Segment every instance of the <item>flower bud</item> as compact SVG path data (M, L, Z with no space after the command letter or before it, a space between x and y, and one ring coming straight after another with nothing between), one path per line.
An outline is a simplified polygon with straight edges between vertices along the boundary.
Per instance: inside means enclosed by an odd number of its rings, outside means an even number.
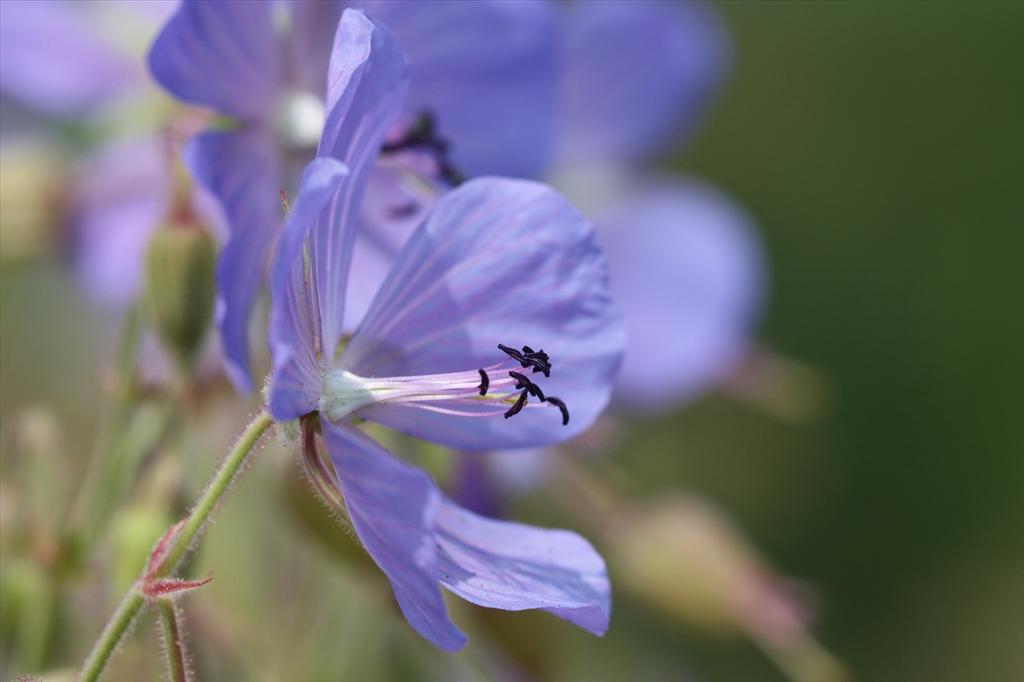
M164 346L184 371L191 370L211 319L215 291L214 272L216 249L213 239L206 230L191 224L172 223L154 231L147 250L143 296L143 308L148 319Z
M67 474L64 454L61 446L62 436L58 418L50 408L42 406L30 406L23 410L13 419L17 468L17 487L27 514L32 518L35 528L34 539L43 540L40 535L56 536L64 507L54 500L64 500L70 484Z
M624 584L665 612L706 630L727 634L749 633L751 629L770 628L778 635L804 630L809 616L801 603L782 589L782 584L737 531L710 505L694 498L674 497L634 511L621 529L614 534L615 555Z
M138 482L135 498L132 502L122 507L111 519L110 537L111 541L110 572L115 591L124 591L149 566L155 544L164 535L173 518L170 511L175 505L174 501L180 490L181 482L181 462L175 453L169 452L164 454L149 466L143 478Z
M5 561L4 569L0 573L0 612L6 628L16 636L15 647L18 667L29 670L38 669L43 665L52 642L59 606L53 582L41 567L34 562L18 557Z
M711 505L693 497L678 496L630 510L611 530L612 560L616 563L622 584L656 608L700 628L722 634L745 635L769 653L786 677L794 682L844 682L847 678L844 666L815 640L809 631L811 610L791 582L776 575L743 536Z
M0 178L0 233L0 260L13 261L43 256L51 249L57 236L52 228L60 222L64 184L67 179L63 171L68 165L51 143L37 139L8 142L5 138L5 143L0 153L0 164L3 168Z
M159 539L168 526L169 517L165 512L144 506L134 505L119 513L113 520L111 532L112 557L111 576L113 586L118 593L128 588L141 573L146 564L155 542Z

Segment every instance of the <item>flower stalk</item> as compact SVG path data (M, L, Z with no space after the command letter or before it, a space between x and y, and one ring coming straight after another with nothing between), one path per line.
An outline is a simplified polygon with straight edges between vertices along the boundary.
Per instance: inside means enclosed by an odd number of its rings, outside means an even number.
M162 634L164 639L165 654L168 671L168 676L171 682L189 682L192 678L188 662L177 606L171 597L157 600L157 606Z
M79 682L94 682L99 679L111 656L145 602L144 583L166 577L175 568L204 529L210 516L233 481L254 447L273 422L270 416L264 411L257 415L237 440L190 514L175 532L171 533L166 545L162 540L157 549L164 555L160 561L129 589L102 632L83 665L79 678Z

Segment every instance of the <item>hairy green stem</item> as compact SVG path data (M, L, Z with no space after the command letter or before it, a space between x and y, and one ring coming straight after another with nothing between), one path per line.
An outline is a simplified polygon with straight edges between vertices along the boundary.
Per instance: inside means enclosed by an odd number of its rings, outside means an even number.
M144 600L140 587L137 583L132 586L119 605L105 627L90 653L83 666L79 678L80 682L91 682L98 680L111 656L119 643L128 630L135 616L142 607Z
M265 411L257 415L244 431L224 460L182 527L174 536L163 560L150 575L150 579L165 577L176 567L200 533L223 495L228 489L253 448L272 423L271 417ZM135 583L120 604L95 644L84 664L79 678L80 682L92 682L98 680L115 649L144 603L141 580Z
M169 599L159 599L157 604L162 632L164 638L165 652L169 678L173 682L188 682L191 678L188 665L184 642L175 603Z
M164 576L170 573L182 559L192 542L200 532L222 496L228 489L251 450L273 422L268 413L264 411L257 415L239 438L191 512L185 524L175 537L167 554L156 571L156 577Z

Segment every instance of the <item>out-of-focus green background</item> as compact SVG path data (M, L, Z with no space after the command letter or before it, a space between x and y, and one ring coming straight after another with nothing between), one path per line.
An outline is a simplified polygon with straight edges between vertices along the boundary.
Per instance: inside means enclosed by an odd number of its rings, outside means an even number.
M801 424L779 420L746 403L717 395L657 421L629 423L631 439L613 463L639 499L684 486L716 501L783 574L805 577L817 593L819 639L862 680L948 681L1017 679L1024 668L1024 295L1022 213L1024 3L829 3L720 3L736 45L735 72L701 132L672 165L714 180L748 208L761 225L771 263L772 299L760 338L766 346L813 366L827 382L829 399L818 418ZM215 523L199 562L217 574L190 614L198 661L211 679L286 679L471 679L499 641L551 679L778 680L780 675L753 645L684 629L619 592L608 638L599 641L543 615L484 613L460 606L453 614L471 634L470 651L452 659L417 640L380 595L381 581L322 551L296 523L285 490L295 462L279 448L268 446ZM0 396L4 428L30 404L51 404L61 424L70 469L77 472L91 442L96 415L95 382L107 321L91 318L67 276L53 265L5 263L0 278ZM204 423L203 449L187 464L197 486L246 415L243 406ZM125 680L152 669L143 646L131 646L114 666ZM539 493L517 514L522 520L568 523L542 501L558 489ZM72 665L85 651L89 632L52 643L57 661ZM75 623L99 627L105 612L74 613Z
M721 182L751 207L761 221L772 263L773 299L763 337L767 342L813 364L826 374L835 390L831 414L811 429L786 429L749 415L743 428L699 427L699 449L688 450L689 425L721 409L712 401L660 428L649 447L683 438L673 457L659 457L666 470L726 501L767 551L787 569L811 577L825 596L821 635L865 680L1014 680L1024 669L1024 363L1022 172L1024 91L1017 83L1024 55L1022 3L830 3L723 3L720 7L734 33L738 52L735 77L694 148L681 162Z

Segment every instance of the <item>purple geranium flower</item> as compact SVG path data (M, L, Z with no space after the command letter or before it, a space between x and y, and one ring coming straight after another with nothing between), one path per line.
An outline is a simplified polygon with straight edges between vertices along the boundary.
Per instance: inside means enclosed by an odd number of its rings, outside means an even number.
M72 263L88 294L97 301L117 307L128 305L136 300L142 279L143 254L150 235L167 213L171 166L158 140L151 135L114 141L79 160L73 167L67 200L68 245Z
M551 443L570 437L592 423L607 401L624 340L621 314L608 292L604 262L589 224L560 195L534 182L488 178L470 181L441 198L401 251L356 332L346 339L343 320L360 200L388 126L401 113L409 71L391 33L355 11L346 11L339 25L331 61L327 120L316 158L307 168L272 264L270 340L274 364L268 403L276 420L303 418L307 428L315 411L346 513L364 546L389 579L404 616L421 635L446 651L462 647L466 637L449 621L438 585L476 604L510 610L541 608L599 635L607 629L611 598L603 561L587 542L575 534L486 519L464 510L442 495L424 472L398 460L356 428L355 419L367 419L451 447L472 450ZM506 339L517 347L498 347Z
M726 380L742 360L761 310L766 286L764 255L752 220L724 194L703 181L654 176L639 171L641 164L693 135L729 69L729 40L713 9L703 3L631 2L573 2L560 9L561 28L554 33L559 57L557 107L548 110L556 129L551 161L538 175L548 174L594 221L612 268L612 287L626 312L630 341L614 399L617 406L634 411L655 412L676 408ZM357 240L353 276L373 291L422 214L398 210L410 202L422 209L448 188L442 183L405 200L393 181L374 173L368 184L362 239ZM351 295L347 312L354 326L370 301ZM508 77L508 69L490 73L495 81Z
M144 75L130 51L111 38L119 30L144 32L151 15L167 8L170 3L82 3L65 0L4 0L0 5L0 86L5 94L34 111L58 118L78 118L109 108L113 102L137 89Z
M714 387L735 372L749 352L754 327L759 318L765 286L765 268L761 244L751 219L726 196L701 180L668 178L645 181L596 217L601 244L608 255L614 294L626 308L630 342L614 390L615 405L654 413L679 406Z
M565 8L556 146L556 165L560 167L590 163L635 162L662 155L669 143L692 134L727 72L729 57L728 40L713 9L701 2L674 3L644 0L612 2L571 2Z
M219 261L217 321L233 381L244 391L251 387L246 329L270 247L279 224L277 190L294 184L288 181L310 157L323 121L325 73L335 28L345 5L363 6L391 27L411 59L412 81L404 109L389 133L388 158L373 171L374 192L388 209L419 216L415 187L405 179L409 175L433 183L444 180L455 166L469 173L533 173L546 163L553 127L555 42L551 37L555 21L547 5L530 2L297 2L287 3L186 0L155 41L149 60L152 74L169 91L184 101L211 108L237 121L235 128L209 131L196 138L187 153L187 163L197 179L220 199L232 233ZM449 159L444 139L456 142Z
M713 9L703 3L636 2L574 2L567 7L555 173L559 185L593 219L610 262L613 291L625 309L630 341L614 394L615 405L636 411L655 412L675 408L723 382L743 359L763 304L766 276L762 247L752 220L724 194L701 180L651 176L638 170L639 164L692 136L729 69L730 41Z
M728 37L713 9L701 3L635 2L571 2L564 7L557 136L552 173L557 185L592 218L608 260L613 293L625 311L629 342L613 393L613 407L630 412L657 413L678 408L728 379L745 359L764 303L767 277L763 249L753 221L730 198L704 181L644 172L641 164L692 137L727 73L731 55ZM494 483L517 494L545 480L551 453L517 450L496 452L486 463L492 476L459 474L456 497L482 508L494 508L498 494Z

